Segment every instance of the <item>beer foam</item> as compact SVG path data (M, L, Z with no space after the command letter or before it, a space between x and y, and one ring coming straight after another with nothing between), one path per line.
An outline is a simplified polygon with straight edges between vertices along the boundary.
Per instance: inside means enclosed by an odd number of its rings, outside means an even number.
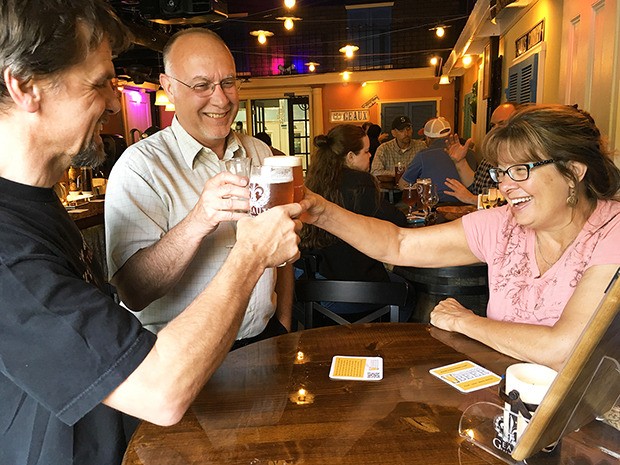
M292 182L293 178L292 172L289 170L279 170L269 170L261 171L261 174L258 176L252 176L250 182L260 184L278 184L283 183Z
M273 156L267 157L263 160L263 166L276 166L289 167L302 166L302 161L300 157L294 156Z

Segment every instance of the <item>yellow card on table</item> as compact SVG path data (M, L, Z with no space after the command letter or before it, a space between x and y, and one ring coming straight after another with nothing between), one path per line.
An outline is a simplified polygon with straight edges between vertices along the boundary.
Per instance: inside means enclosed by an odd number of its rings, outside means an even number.
M461 391L466 393L474 391L498 384L501 380L501 377L487 369L480 366L468 360L429 370L431 374Z
M381 357L338 356L334 356L332 360L329 376L331 379L344 380L352 380L377 381L383 379L383 361Z

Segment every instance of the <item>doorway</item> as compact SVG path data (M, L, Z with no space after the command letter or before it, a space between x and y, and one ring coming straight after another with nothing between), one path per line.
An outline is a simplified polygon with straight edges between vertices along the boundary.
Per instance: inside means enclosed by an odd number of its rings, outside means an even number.
M302 160L303 169L306 171L310 153L309 96L296 96L287 98L263 99L255 99L250 101L250 111L251 119L247 122L253 133L266 132L271 138L273 147L278 148L287 155L299 156ZM246 120L247 112L245 105L240 105L240 110L237 119Z

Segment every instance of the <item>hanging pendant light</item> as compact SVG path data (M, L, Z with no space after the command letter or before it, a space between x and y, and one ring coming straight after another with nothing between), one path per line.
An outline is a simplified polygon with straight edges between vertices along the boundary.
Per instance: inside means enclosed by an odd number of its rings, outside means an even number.
M353 57L354 52L358 51L359 47L355 45L346 45L339 49L340 53L344 53L346 58L349 59Z
M163 89L159 89L156 93L155 105L160 106L164 106L168 104L170 104L170 102L167 95Z
M265 44L267 40L267 37L270 37L274 35L274 33L270 31L264 30L256 30L250 32L250 35L257 37L258 42L261 44Z

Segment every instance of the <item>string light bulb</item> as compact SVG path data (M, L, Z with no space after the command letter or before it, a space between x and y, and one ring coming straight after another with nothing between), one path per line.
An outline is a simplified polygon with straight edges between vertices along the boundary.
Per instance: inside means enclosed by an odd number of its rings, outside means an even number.
M435 56L434 56L430 58L430 63L432 66L436 66L438 63L438 58Z
M439 25L429 29L431 31L435 31L436 36L440 38L444 37L445 33L445 30L451 25Z
M344 56L348 59L352 58L354 53L355 52L359 50L359 47L355 45L346 45L338 50L346 55Z
M279 20L284 21L284 26L286 30L292 30L294 27L294 23L295 21L299 21L302 19L297 17L291 16L284 16L282 17L277 17L276 20Z
M255 30L257 31L252 31L249 33L253 36L256 36L258 41L261 45L266 43L267 39L267 37L270 37L274 35L274 33L269 31L263 30Z
M469 68L471 65L473 61L473 57L472 59L471 55L464 55L462 58L462 63L465 68Z
M310 73L315 71L317 66L319 66L319 63L314 62L310 61L312 62L305 63L305 66L307 66Z
M296 3L296 0L284 0L284 4L286 8L290 9L294 7Z

